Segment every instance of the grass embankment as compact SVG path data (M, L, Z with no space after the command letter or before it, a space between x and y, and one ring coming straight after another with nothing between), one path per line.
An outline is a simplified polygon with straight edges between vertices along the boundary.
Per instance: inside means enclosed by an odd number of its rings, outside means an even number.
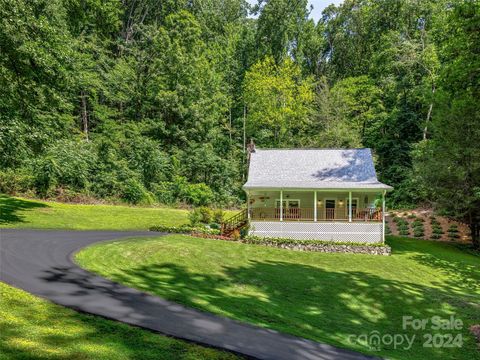
M193 360L202 359L235 359L234 355L213 349L203 347L102 318L78 313L74 311L54 304L2 283L0 285L0 359L110 359L114 360L131 359L189 359Z
M12 197L0 194L0 228L7 228L67 229L78 230L146 230L155 225L178 226L188 222L188 210L168 208L148 208L112 205L87 205L67 204L55 202L49 202Z
M77 255L77 260L82 266L123 284L207 311L315 340L394 359L471 359L480 357L477 347L468 327L480 323L480 272L478 256L464 253L448 244L389 237L388 242L394 251L391 257L379 256L301 252L190 237L181 235L172 235L165 237L136 239L99 244L85 249ZM411 349L383 344L380 351L371 351L366 343L349 341L349 335L370 334L373 330L382 334L399 334L416 335ZM461 331L432 331L430 322L425 330L402 329L402 316L411 316L417 319L426 319L436 315L446 319L452 314L464 322ZM423 346L426 333L463 334L463 348L429 348Z
M177 340L141 329L98 317L81 314L69 309L54 304L0 282L0 359L110 359L114 360L129 359L232 359L236 357L231 354ZM23 199L0 195L0 228L41 228L45 229L104 230L110 229L121 230L146 230L153 225L178 226L187 222L188 211L168 208L146 208L104 205L79 205Z

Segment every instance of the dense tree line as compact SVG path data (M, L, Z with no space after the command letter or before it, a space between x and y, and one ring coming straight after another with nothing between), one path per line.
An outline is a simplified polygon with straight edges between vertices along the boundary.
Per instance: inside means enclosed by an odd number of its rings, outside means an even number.
M452 215L478 225L480 208L479 111L479 2L472 0L345 0L342 5L326 7L318 23L309 18L308 0L261 0L254 7L242 0L0 0L0 180L1 191L31 192L43 196L89 196L103 198L120 198L133 203L235 204L241 202L245 168L244 142L253 137L259 147L371 147L374 152L380 179L396 188L389 202L397 207L431 201Z

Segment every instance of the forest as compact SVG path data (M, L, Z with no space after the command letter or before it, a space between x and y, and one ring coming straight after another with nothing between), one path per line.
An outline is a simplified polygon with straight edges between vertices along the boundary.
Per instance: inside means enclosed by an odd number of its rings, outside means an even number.
M245 199L241 188L246 174L245 144L253 138L259 148L326 147L341 148L370 147L374 155L379 179L395 188L388 200L390 207L411 207L426 204L469 224L474 238L478 239L480 227L480 2L473 0L346 0L340 5L327 7L318 21L311 20L308 0L259 0L256 5L240 0L0 0L0 192L63 199L97 199L143 204L240 206Z

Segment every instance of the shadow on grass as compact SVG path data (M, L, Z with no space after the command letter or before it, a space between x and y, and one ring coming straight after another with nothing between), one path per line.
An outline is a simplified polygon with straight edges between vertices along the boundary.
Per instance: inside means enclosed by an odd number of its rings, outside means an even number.
M416 336L413 348L407 353L400 348L394 349L392 345L383 345L378 355L403 356L414 358L445 359L452 357L458 349L435 349L423 347L423 333L402 327L403 316L411 316L416 319L424 319L439 316L446 319L456 311L462 320L473 319L479 320L478 308L472 303L462 302L446 288L435 288L387 279L374 275L356 271L333 272L306 265L277 261L250 261L248 266L236 267L224 267L222 274L209 274L191 273L184 267L174 264L157 264L143 266L112 275L112 280L206 311L215 311L227 316L318 341L369 352L369 346L364 343L351 343L347 341L350 335L361 335L377 331L381 334L407 334ZM466 360L475 350L473 345L464 351ZM465 337L469 337L466 325L462 331Z
M5 359L110 359L114 360L123 359L164 359L168 360L197 359L228 359L233 360L234 356L228 353L220 352L177 340L99 317L82 314L55 305L34 300L17 293L17 289L10 290L0 287L5 296L0 301L2 308L0 313L5 312L7 316L0 316L0 358ZM14 291L13 295L6 296L8 291Z
M28 210L32 210L38 208L46 208L50 206L42 203L14 198L6 195L0 194L0 224L7 224L11 223L24 222L23 217L17 212Z
M452 291L454 290L461 291L465 289L480 296L480 257L476 254L470 251L468 247L459 245L454 243L444 243L411 239L397 239L390 241L393 253L408 255L412 260L444 274L449 274L448 279L442 279L443 283L448 285Z

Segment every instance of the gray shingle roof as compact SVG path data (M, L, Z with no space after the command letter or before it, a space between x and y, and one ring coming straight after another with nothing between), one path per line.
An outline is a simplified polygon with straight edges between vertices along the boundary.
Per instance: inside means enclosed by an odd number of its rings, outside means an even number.
M380 182L377 179L370 149L258 149L251 155L248 176L248 180L244 186L245 189L263 189L267 188L300 189L382 189L389 190L393 188Z

